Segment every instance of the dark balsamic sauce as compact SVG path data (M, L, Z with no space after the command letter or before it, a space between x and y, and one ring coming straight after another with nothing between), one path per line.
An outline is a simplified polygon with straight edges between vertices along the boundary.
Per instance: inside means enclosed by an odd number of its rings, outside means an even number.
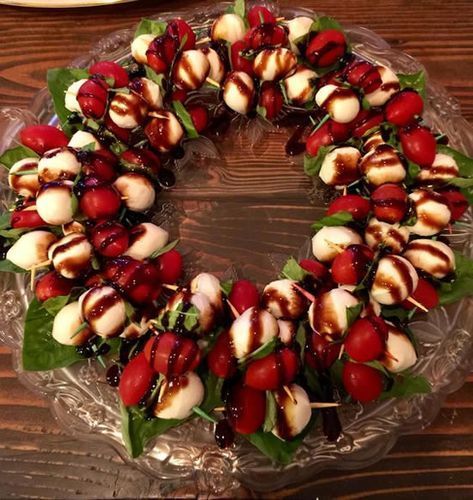
M107 370L106 375L106 380L109 385L113 387L118 387L120 381L121 371L120 367L118 365L114 364Z
M234 443L235 435L234 431L229 422L226 418L225 418L217 422L214 433L215 440L219 448L224 449L230 447Z

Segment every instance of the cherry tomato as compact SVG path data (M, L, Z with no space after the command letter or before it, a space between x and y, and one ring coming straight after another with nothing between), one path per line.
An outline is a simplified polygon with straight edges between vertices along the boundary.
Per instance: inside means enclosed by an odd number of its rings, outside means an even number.
M325 279L328 273L328 269L321 263L315 260L311 259L303 259L298 263L302 268L312 274L316 279L321 280Z
M339 212L347 212L351 214L355 220L360 221L366 219L370 210L370 201L362 196L349 194L340 196L331 202L327 210L327 215L329 216Z
M468 208L469 207L469 203L465 196L459 191L455 189L445 189L441 193L447 201L451 214L451 221L453 222L461 218Z
M266 113L265 117L269 120L272 120L276 118L282 109L284 102L284 98L281 90L279 86L273 82L265 81L262 85L260 90L259 101L258 103L260 107L264 108Z
M367 61L361 60L356 60L350 63L345 71L346 80L354 87L359 87L367 94L372 92L382 85L381 75L375 66Z
M31 125L22 129L20 133L20 140L23 145L31 149L40 155L42 155L49 150L62 147L67 146L69 139L63 132L55 127L48 125Z
M338 142L342 142L348 139L350 135L350 130L348 124L341 124L329 119L306 139L306 150L309 155L316 156L320 147L330 145Z
M171 102L176 101L178 101L184 104L187 98L187 93L185 90L181 89L174 89L171 95Z
M100 77L92 76L85 82L81 86L77 94L77 100L80 106L82 113L87 117L98 119L104 115L106 109L108 98L108 94L107 90L108 86L104 80Z
M331 271L333 280L338 284L351 285L357 285L363 280L374 258L374 253L370 248L365 245L356 244L349 246L335 257L332 263Z
M265 392L256 390L250 387L240 384L233 386L226 404L227 417L230 424L235 431L241 434L251 434L257 431L261 426L265 420L266 406L266 397Z
M347 45L344 34L340 31L332 29L320 31L309 42L305 54L307 59L313 66L320 67L326 67L330 66L340 59L345 53Z
M236 373L237 367L237 361L233 354L231 342L228 331L224 331L219 336L207 357L208 369L217 376L226 379L231 377Z
M35 287L35 294L37 299L41 302L43 302L51 298L59 296L67 296L75 285L74 281L65 278L53 271L43 274L36 282Z
M162 283L170 284L174 284L182 277L183 271L183 260L181 254L177 250L173 249L160 255L156 260L157 267L159 274L159 278Z
M436 141L434 136L428 128L417 124L416 124L400 129L399 134L403 152L406 157L413 162L421 166L430 166L434 161L436 153Z
M97 224L91 231L91 242L97 252L106 257L112 258L117 257L124 253L127 249L129 245L129 235L127 229L119 223L115 221L105 221Z
M406 215L408 208L408 196L406 191L400 186L392 183L388 183L382 185L375 189L371 195L371 200L375 217L379 220L393 224L401 221Z
M33 228L37 227L46 226L47 224L39 215L36 209L20 209L13 212L11 216L11 228Z
M375 316L368 316L368 317L357 319L351 326L345 339L345 350L348 355L356 361L363 362L373 361L381 357L384 352L388 333L388 328L385 322L382 318Z
M110 117L107 112L104 118L104 124L107 130L113 134L117 139L125 143L128 143L130 139L131 131L130 129L125 129L118 126L112 121Z
M352 131L352 135L357 138L363 137L368 131L373 129L381 124L384 120L384 116L382 111L372 108L368 110L361 109L356 118L349 125Z
M179 47L179 42L175 37L164 34L157 37L150 44L146 53L148 65L158 74L167 72L167 71L172 63Z
M406 89L394 94L387 103L385 107L385 114L386 120L395 125L400 127L405 126L412 122L416 116L420 116L423 111L423 99L415 90Z
M190 105L187 109L192 120L194 126L196 130L199 134L204 131L207 127L209 122L209 117L208 113L207 108L201 105Z
M130 361L125 367L121 376L118 390L122 401L125 406L130 406L137 405L145 396L151 387L155 376L155 374L145 357L144 353L140 353Z
M308 339L305 354L305 360L308 365L319 372L322 372L330 368L339 356L342 343L330 342L324 337L315 332L311 332Z
M246 34L244 39L250 49L255 51L263 48L284 46L288 44L288 39L287 32L284 27L276 24L264 23L266 24L260 24L250 29Z
M342 378L343 384L345 389L354 400L366 403L376 400L380 395L383 389L383 376L381 372L369 366L360 363L348 362L343 366Z
M251 27L266 23L275 23L276 19L272 13L266 7L259 5L253 5L249 10L247 14L248 21Z
M129 78L127 73L125 69L117 63L112 61L100 61L90 66L88 71L90 75L100 75L106 78L113 79L114 83L113 83L112 87L117 88L127 87L129 82Z
M242 55L244 51L249 48L247 43L243 39L235 42L231 45L230 52L230 56L231 66L232 70L237 71L242 71L246 73L251 76L255 75L254 74L253 69L253 64L252 60L248 59Z
M239 280L233 283L231 291L229 295L229 300L236 310L241 314L246 310L253 306L258 307L260 299L258 290L255 285L251 282L247 280Z
M82 172L87 176L94 177L103 182L113 182L117 176L117 172L115 169L116 163L116 156L112 159L100 152L91 152L86 155L82 161Z
M177 40L178 44L182 51L190 50L195 48L196 37L194 32L188 23L184 20L180 18L176 18L169 21L165 33L169 36Z
M436 308L439 303L439 297L438 293L436 289L430 282L423 278L419 277L417 288L414 291L410 296L412 298L421 304L426 308L430 310ZM409 301L405 299L401 304L403 308L410 310L414 309L416 306Z
M143 148L130 148L121 153L119 162L122 167L123 168L128 171L139 171L152 176L158 174L161 164L160 158L151 150Z
M113 218L118 214L121 204L120 194L110 185L98 185L86 189L86 190L80 199L79 205L81 212L91 219L106 219Z

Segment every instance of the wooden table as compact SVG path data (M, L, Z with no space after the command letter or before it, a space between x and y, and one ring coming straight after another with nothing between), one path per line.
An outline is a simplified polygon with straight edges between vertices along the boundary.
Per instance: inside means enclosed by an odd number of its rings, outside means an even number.
M98 444L83 443L73 439L57 425L49 412L46 402L22 387L11 367L10 353L6 347L0 347L0 497L22 496L61 497L121 497L154 496L158 490L154 481L124 464L111 449ZM402 438L385 459L365 470L349 472L323 472L309 484L299 485L276 492L272 496L334 497L353 498L367 497L464 498L473 496L473 376L464 386L447 400L434 424L423 432ZM65 64L87 50L95 41L108 32L131 25L144 16L191 5L202 8L210 2L178 0L165 2L147 1L93 9L53 10L22 9L0 6L0 106L27 106L34 92L44 85L46 68ZM298 0L298 4L335 16L342 22L364 25L376 31L390 43L420 59L427 67L432 78L440 82L460 100L465 117L473 122L473 91L471 85L473 74L473 5L470 0L432 1L384 0L378 3L371 0ZM285 0L281 4L295 3Z

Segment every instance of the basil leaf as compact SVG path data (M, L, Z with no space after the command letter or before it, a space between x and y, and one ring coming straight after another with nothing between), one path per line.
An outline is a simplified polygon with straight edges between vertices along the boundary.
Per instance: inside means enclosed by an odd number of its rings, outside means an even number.
M142 18L135 31L134 39L143 34L152 34L158 36L163 34L166 30L167 26L167 22L152 20L154 19Z
M22 356L23 369L29 371L43 371L68 366L84 359L76 350L75 346L68 346L58 343L52 336L53 317L35 297L30 304L27 311L25 320Z
M384 318L392 318L397 319L401 321L406 321L409 317L409 315L412 311L399 307L382 306L381 311L381 316Z
M309 30L312 32L317 32L332 29L337 30L343 32L343 28L341 24L333 18L328 16L323 16L316 18Z
M426 378L420 375L416 376L410 375L402 375L395 377L392 387L384 392L380 395L380 400L383 400L391 398L405 398L417 394L426 394L431 392L431 388L430 384Z
M229 296L233 287L233 280L226 280L228 281L224 281L220 282L220 287L223 293L227 296Z
M300 351L300 356L302 364L304 364L304 361L306 345L307 340L306 335L306 330L305 326L303 322L301 322L298 328L296 333L295 340L296 344L299 345Z
M417 177L421 171L421 167L409 160L407 160L408 162L407 173L406 177L405 182L407 185L411 185L415 182Z
M377 360L373 360L375 361L364 362L363 364L364 364L373 368L377 370L378 371L382 372L385 376L390 377L391 377L390 373L387 370L382 363Z
M12 272L20 274L24 274L29 272L29 271L19 267L14 264L14 263L7 259L3 259L5 260L0 260L0 272Z
M194 306L190 307L187 311L182 311L184 304L180 303L176 309L167 311L165 310L161 312L154 324L159 329L164 331L168 329L172 331L179 319L180 326L185 328L189 332L198 331L199 327L199 319L200 311ZM184 317L184 319L180 318Z
M316 156L311 156L307 154L304 157L304 171L306 175L311 176L317 176L321 168L323 162L327 154L333 150L336 146L323 146L319 148Z
M21 145L7 150L0 156L0 164L8 170L18 161L27 158L39 158L38 154L26 146Z
M469 188L473 187L473 178L456 177L448 180L448 184L453 185L457 187L464 188Z
M266 119L267 113L267 111L265 107L260 105L257 105L256 110L257 114L258 114L265 119Z
M458 151L448 146L444 145L437 145L437 152L445 154L452 157L458 165L459 171L460 176L465 177L473 177L473 159Z
M179 101L173 101L172 105L177 116L184 127L186 131L189 138L195 138L200 137L193 123L191 116L186 109L183 104Z
M473 260L459 252L455 250L456 272L456 279L451 283L441 283L439 290L438 288L440 303L442 305L447 305L458 301L465 297L473 296Z
M176 247L179 242L179 238L169 243L160 249L157 250L151 254L149 258L153 259L163 254L168 252Z
M235 0L234 4L229 6L226 10L225 12L228 13L233 13L239 16L244 19L245 19L246 10L245 1L246 0Z
M290 257L286 262L280 274L280 277L290 279L296 281L303 281L306 277L310 275L310 273L303 269L299 264L294 257Z
M49 299L42 303L42 307L48 312L48 314L54 317L65 305L67 305L70 299L70 293L69 295L53 297Z
M0 215L0 229L6 229L10 227L11 223L11 213L7 211Z
M257 360L267 356L273 352L276 346L277 338L275 337L265 343L255 350L243 357L238 360L238 364L241 366L245 365L247 362Z
M342 381L343 375L344 363L341 359L337 359L332 365L330 368L330 377L335 385L339 388L343 387L343 383Z
M49 69L47 73L47 83L49 91L53 101L55 111L60 121L63 131L69 136L71 136L74 128L68 121L71 112L65 108L65 94L69 86L73 83L81 79L90 77L87 70L79 68L56 68L54 69Z
M199 407L198 406L194 406L192 409L192 410L196 415L201 417L203 419L215 424L217 423L217 420L213 417L204 411Z
M148 66L145 66L145 69L146 77L158 85L161 89L162 91L164 88L163 84L164 78L164 74L157 74L153 69Z
M332 215L323 217L323 218L313 224L312 224L311 228L316 232L326 226L343 226L353 221L353 215L346 211L341 211Z
M277 420L277 404L274 395L272 391L266 391L266 406L265 419L263 425L263 432L271 432L275 425Z
M362 303L357 304L357 305L349 307L346 308L347 326L350 327L353 323L358 318L361 313L363 307Z
M20 236L29 231L31 231L31 228L11 228L7 229L1 229L0 232L0 236L6 239L12 240L16 240L20 238Z
M221 394L223 386L225 379L218 377L210 371L206 371L201 377L203 383L205 387L205 396L203 401L200 406L200 408L207 413L211 412L215 407L223 405Z
M418 72L413 74L397 74L399 81L401 89L410 88L416 90L425 100L426 84L426 78L425 73L422 69Z

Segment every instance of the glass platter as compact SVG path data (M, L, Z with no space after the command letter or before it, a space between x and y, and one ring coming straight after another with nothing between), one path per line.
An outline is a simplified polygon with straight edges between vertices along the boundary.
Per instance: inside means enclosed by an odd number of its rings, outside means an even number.
M18 7L43 8L66 8L89 7L96 7L104 5L108 5L126 3L132 2L137 0L1 0L0 4Z
M160 495L165 495L188 484L196 492L218 495L230 494L241 484L256 491L269 491L312 477L325 468L350 469L366 467L382 458L392 447L400 435L420 431L434 419L446 395L459 388L473 367L473 299L468 299L419 317L411 324L419 342L420 359L414 371L426 376L433 388L431 394L367 405L344 405L339 411L344 431L337 443L328 443L318 427L307 437L289 467L276 466L241 438L231 450L218 450L208 423L193 422L172 430L157 439L151 449L136 461L128 457L121 440L117 391L104 383L104 370L89 362L49 372L23 372L21 366L21 342L24 315L30 294L25 278L3 273L0 284L0 339L12 348L15 368L21 381L27 388L46 396L54 417L77 438L98 441L110 446L127 462L160 480ZM289 132L272 128L257 120L249 122L240 118L232 123L222 139L213 142L203 138L185 145L186 155L176 166L178 180L176 188L159 197L154 221L167 225L173 238L180 237L189 276L204 270L226 279L237 276L257 280L260 285L274 278L284 260L290 255L307 256L309 251L310 224L323 213L328 196L304 175L300 158L288 159L283 152ZM458 104L441 86L429 81L425 117L431 127L448 135L453 146L471 155L473 151L473 127L461 116ZM423 68L415 59L392 48L376 34L362 27L345 26L355 52L370 60L389 65L397 72L411 73ZM51 100L44 88L35 97L29 110L6 108L0 110L0 152L15 142L14 138L23 125L38 122L55 123ZM119 60L127 55L133 29L125 29L111 34L97 43L88 54L73 62L73 66L87 66L99 59ZM453 246L469 255L473 253L473 229L470 212L449 236ZM196 28L205 28L228 4L219 4L198 15L192 10L161 14L159 18L184 17ZM313 13L303 9L280 9L277 15L288 17ZM2 171L0 200L7 203L11 196Z

